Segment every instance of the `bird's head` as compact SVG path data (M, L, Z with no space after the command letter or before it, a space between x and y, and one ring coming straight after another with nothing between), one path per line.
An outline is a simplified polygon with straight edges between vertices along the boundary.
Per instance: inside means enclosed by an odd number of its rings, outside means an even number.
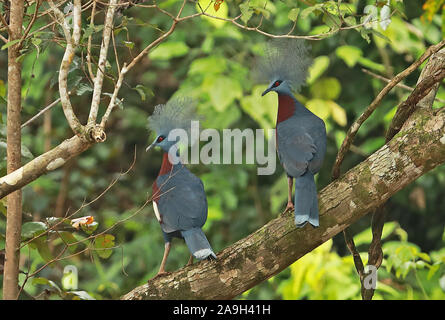
M170 151L171 147L172 147L178 142L177 139L173 140L170 140L168 134L159 134L151 144L146 148L146 152L147 152L154 147L160 147L163 151L168 152Z
M269 82L268 88L263 92L262 96L273 90L279 94L290 95L294 92L298 92L306 80L308 73L308 68L313 63L310 57L309 48L304 41L297 39L273 39L266 43L264 55L258 59L254 72L257 78L262 82Z
M164 152L170 152L173 146L177 152L178 148L177 145L182 137L187 144L191 143L190 139L191 121L197 117L195 112L196 108L196 103L190 98L185 97L181 98L175 98L169 101L165 104L161 104L156 106L152 115L148 119L148 125L150 129L156 133L156 139L145 149L148 151L154 147L160 147Z
M262 93L262 96L266 95L268 92L273 91L277 92L279 94L291 95L292 93L291 87L288 82L289 81L283 80L282 80L276 79L278 80L273 80L269 85L267 89Z

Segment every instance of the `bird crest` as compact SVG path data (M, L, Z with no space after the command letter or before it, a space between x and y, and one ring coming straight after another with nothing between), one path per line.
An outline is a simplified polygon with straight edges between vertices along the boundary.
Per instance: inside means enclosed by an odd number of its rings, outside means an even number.
M192 98L186 97L181 97L179 98L173 98L165 104L160 104L155 106L153 114L148 119L148 128L155 131L157 135L164 134L166 137L172 129L181 129L186 131L188 135L190 134L191 124L191 120L199 120L196 113L196 103Z
M264 56L260 58L256 68L257 77L262 81L268 81L268 82L276 80L287 81L293 90L298 91L306 81L308 74L308 69L312 63L312 59L309 52L310 47L306 44L304 40L298 39L290 39L280 38L278 39L272 39L267 42Z

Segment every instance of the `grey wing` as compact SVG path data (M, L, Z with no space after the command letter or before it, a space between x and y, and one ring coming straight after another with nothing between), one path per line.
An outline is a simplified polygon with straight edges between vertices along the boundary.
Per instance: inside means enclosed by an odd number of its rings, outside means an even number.
M201 180L192 174L183 166L183 172L179 172L171 177L168 175L162 176L158 178L158 185L162 185L161 190L161 195L158 201L158 206L163 222L161 225L164 232L170 232L178 230L187 230L196 227L202 227L206 221L207 215L207 202L203 185Z
M278 152L279 158L287 174L293 177L298 177L305 173L311 160L312 160L317 151L316 145L312 137L302 128L291 124L284 123L277 130L278 138L277 136L278 144Z
M309 170L314 174L318 172L321 168L325 156L326 150L326 129L323 120L318 118L316 123L312 129L312 136L315 142L316 148L316 152L313 158L309 164Z

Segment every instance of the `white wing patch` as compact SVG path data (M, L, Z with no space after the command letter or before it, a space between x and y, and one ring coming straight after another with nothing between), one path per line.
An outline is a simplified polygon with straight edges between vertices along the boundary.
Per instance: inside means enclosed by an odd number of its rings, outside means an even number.
M155 201L151 202L153 203L153 206L156 217L159 223L160 221L161 223L161 219L158 207L156 202Z

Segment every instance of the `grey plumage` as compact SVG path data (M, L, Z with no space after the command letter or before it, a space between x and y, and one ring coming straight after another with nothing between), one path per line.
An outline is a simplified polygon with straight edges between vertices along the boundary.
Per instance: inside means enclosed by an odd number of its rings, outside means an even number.
M174 150L178 156L177 140L168 140L169 134L172 130L179 129L185 130L189 135L191 121L198 118L195 112L197 106L191 98L175 98L165 104L157 105L152 116L148 117L149 128L155 131L157 136L155 140L147 149L156 146L163 148L164 153L162 165L158 176L153 185L153 205L163 233L165 245L164 257L158 274L165 273L164 267L170 248L172 238L179 238L184 239L192 255L198 259L216 259L216 256L202 230L207 218L208 205L204 188L202 181L188 170L180 161L173 163L169 157Z
M262 79L270 82L268 88L263 92L263 96L270 92L276 92L278 96L278 110L276 131L277 135L277 150L280 161L288 177L288 202L286 210L294 209L296 227L303 227L308 221L315 227L319 226L318 215L318 206L317 191L314 179L314 175L320 170L326 150L326 131L324 122L300 103L294 96L293 91L298 91L305 82L308 74L308 69L312 62L308 52L308 48L302 40L286 39L277 39L269 42L264 56L258 65L257 70L260 74ZM294 202L292 202L292 189L293 179L295 179L295 195Z
M180 97L169 100L166 104L160 104L156 106L152 115L148 119L148 127L159 135L163 134L166 135L173 129L182 129L189 132L190 128L190 124L192 120L198 119L196 112L196 102L192 99L188 97Z
M260 81L273 81L278 79L282 80L286 80L294 91L298 91L305 82L308 75L308 69L313 61L309 54L309 47L304 40L286 39L272 39L267 42L264 56L260 58L255 70L256 74Z

